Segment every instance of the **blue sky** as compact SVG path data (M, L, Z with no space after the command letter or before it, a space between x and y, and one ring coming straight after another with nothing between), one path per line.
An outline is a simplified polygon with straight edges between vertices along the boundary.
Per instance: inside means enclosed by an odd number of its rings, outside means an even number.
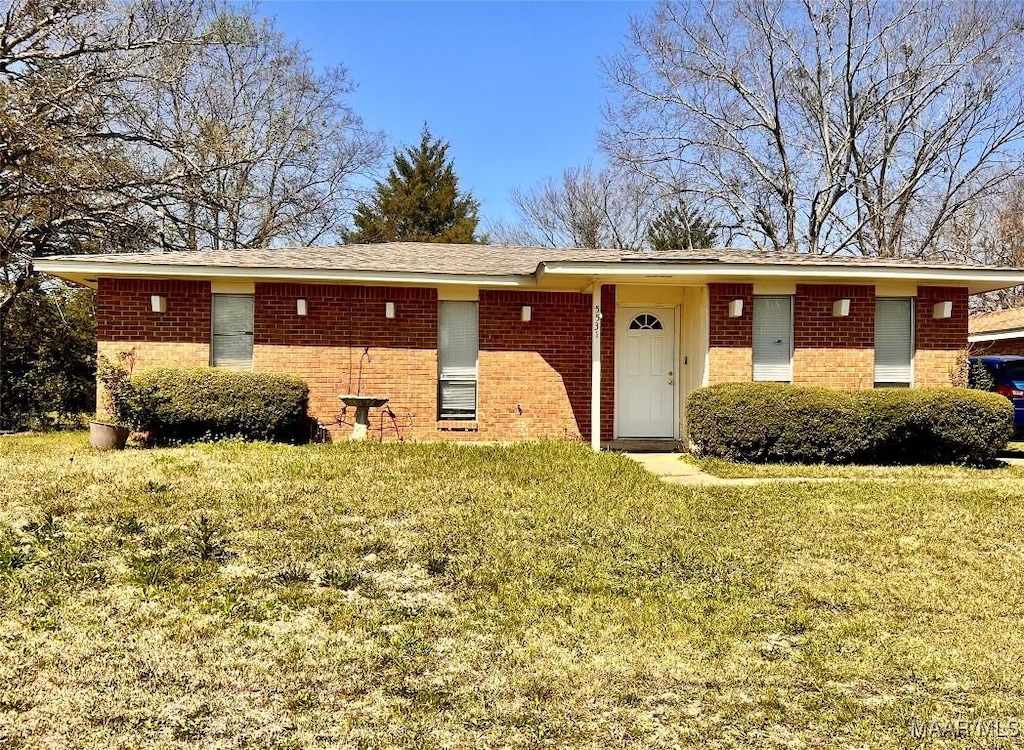
M596 141L603 103L608 97L601 74L600 58L618 52L626 42L630 15L642 15L650 5L638 2L289 2L263 2L260 12L276 17L279 28L307 48L318 65L344 64L359 87L350 101L369 126L386 132L393 145L417 143L424 121L435 135L447 139L463 189L469 189L481 202L483 220L515 218L509 195L514 187L530 187L569 166L588 162L601 163Z

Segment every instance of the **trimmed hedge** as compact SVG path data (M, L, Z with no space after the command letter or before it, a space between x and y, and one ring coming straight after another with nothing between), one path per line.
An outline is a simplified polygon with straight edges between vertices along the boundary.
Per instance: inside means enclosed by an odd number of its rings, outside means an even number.
M155 368L140 373L131 379L136 411L135 428L150 435L150 439L157 442L184 442L209 439L234 438L283 442L302 442L309 438L308 386L300 379L291 375L243 372L208 368Z
M688 398L687 415L689 436L698 455L745 462L844 463L877 464L990 463L1014 434L1013 408L1009 400L997 394L949 387L847 391L773 383L728 383L697 389Z

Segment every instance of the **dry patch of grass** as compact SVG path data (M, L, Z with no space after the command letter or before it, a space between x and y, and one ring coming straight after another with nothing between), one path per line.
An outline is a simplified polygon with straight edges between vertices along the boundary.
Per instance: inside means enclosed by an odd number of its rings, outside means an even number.
M1011 470L963 475L961 483L915 473L903 481L690 488L661 484L628 459L567 444L473 447L438 445L352 445L293 447L232 444L96 455L79 435L0 439L0 747L264 747L898 747L919 745L907 729L911 720L1024 718L1020 654L1024 653L1021 474Z

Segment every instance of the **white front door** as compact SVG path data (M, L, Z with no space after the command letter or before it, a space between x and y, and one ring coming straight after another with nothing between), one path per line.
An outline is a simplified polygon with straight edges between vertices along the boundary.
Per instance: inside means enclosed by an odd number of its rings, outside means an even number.
M653 438L671 438L675 436L675 312L673 308L651 307L647 308L620 308L616 314L617 324L615 346L617 353L617 395L615 408L618 437Z

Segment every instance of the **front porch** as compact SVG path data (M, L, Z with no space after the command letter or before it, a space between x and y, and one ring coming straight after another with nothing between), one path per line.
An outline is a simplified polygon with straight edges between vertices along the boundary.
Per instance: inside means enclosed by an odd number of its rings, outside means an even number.
M601 409L611 410L611 431L606 418L604 435L592 431L591 442L594 449L634 452L654 452L677 451L686 434L685 400L688 392L706 383L708 342L708 285L662 284L614 284L614 295L604 295L614 299L614 315L604 315L600 307L602 285L596 284L591 288L594 304L594 332L592 366L592 425L602 424ZM612 372L601 372L601 336L612 338ZM605 366L609 363L605 343Z

